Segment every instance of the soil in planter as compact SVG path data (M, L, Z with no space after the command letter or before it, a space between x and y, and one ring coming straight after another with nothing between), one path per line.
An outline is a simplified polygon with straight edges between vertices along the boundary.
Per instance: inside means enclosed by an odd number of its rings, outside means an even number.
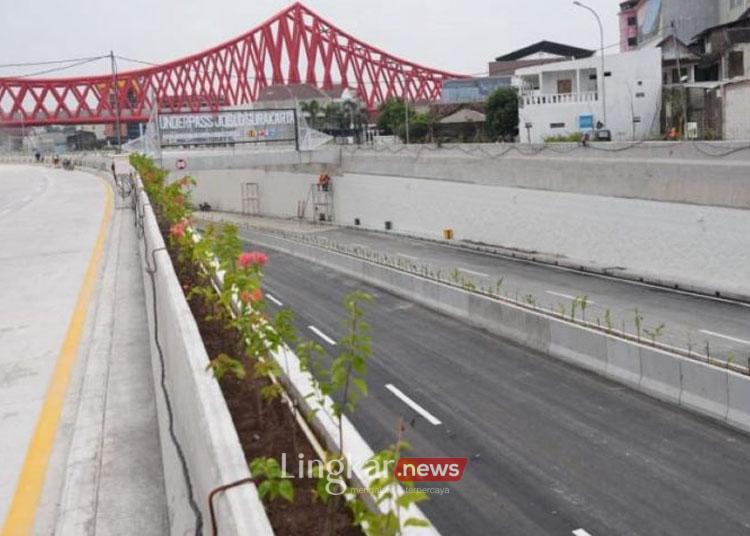
M287 471L295 475L293 483L295 489L294 502L290 503L280 498L264 503L269 518L275 532L278 536L345 535L362 535L361 529L352 525L352 517L342 498L333 496L327 505L315 496L316 480L296 478L298 453L304 454L304 460L313 460L317 457L287 406L278 398L268 402L260 398L260 390L271 382L268 378L254 376L251 364L246 363L247 375L243 380L227 375L220 383L247 460L259 457L272 457L280 462L282 453L286 453ZM214 306L197 295L188 300L197 323L209 356L213 358L223 353L238 358L244 355L244 347L238 332L221 319L223 311L216 311ZM174 252L170 251L181 283L186 292L195 284L206 285L205 276L196 270L193 264L180 262Z

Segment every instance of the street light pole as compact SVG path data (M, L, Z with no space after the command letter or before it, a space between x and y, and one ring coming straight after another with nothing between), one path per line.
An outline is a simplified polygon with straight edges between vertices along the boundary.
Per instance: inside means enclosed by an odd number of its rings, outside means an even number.
M600 18L597 12L592 8L576 0L572 3L577 6L585 9L591 12L597 20L600 32L600 43L601 65L601 76L602 98L602 104L603 122L606 126L607 122L606 89L605 70L604 47L604 29Z
M120 115L121 115L118 91L117 70L113 51L110 51L110 55L112 76L112 95L114 96L115 116L115 122L117 146L116 152L120 153L122 144L121 135L121 130Z

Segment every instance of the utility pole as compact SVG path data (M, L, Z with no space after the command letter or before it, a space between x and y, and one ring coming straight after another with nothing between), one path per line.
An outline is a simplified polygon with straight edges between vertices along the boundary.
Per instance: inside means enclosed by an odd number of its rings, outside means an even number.
M601 65L601 76L602 98L602 108L603 122L606 127L607 123L606 89L605 71L604 46L604 32L601 20L597 12L590 7L576 0L572 3L577 6L585 9L591 12L597 20L600 32L600 43Z
M410 143L409 124L409 114L408 95L405 94L404 100L405 110L405 142L407 146Z
M118 154L121 150L121 133L120 114L121 116L118 92L117 81L117 73L115 59L113 51L110 51L110 55L112 76L112 96L114 100L115 114L115 123L117 146L116 152L117 150Z
M670 24L672 32L673 44L675 48L679 91L682 107L684 120L682 125L683 131L683 136L687 138L688 106L688 96L683 83L681 71L681 56L678 39L676 33L675 21L673 19Z

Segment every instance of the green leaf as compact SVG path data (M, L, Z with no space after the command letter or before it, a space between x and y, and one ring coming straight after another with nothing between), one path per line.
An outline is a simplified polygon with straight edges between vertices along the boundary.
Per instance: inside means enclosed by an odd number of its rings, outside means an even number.
M352 378L352 380L354 384L364 396L368 394L368 389L367 384L365 380L361 378Z
M294 489L291 480L285 479L280 481L278 491L281 497L289 502L294 502Z
M258 492L261 499L263 499L270 493L272 488L271 481L267 480L264 481L259 484L258 488Z
M427 520L418 518L409 518L404 522L404 527L428 527L431 525Z

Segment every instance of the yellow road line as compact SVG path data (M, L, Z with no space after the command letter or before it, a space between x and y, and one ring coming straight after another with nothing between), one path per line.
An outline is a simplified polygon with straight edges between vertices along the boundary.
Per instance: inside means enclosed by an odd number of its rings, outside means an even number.
M111 188L108 183L102 181L105 186L105 208L96 240L83 280L75 307L57 361L37 423L35 431L27 450L23 466L17 482L15 493L2 530L2 536L25 536L32 533L35 514L44 483L46 472L62 410L66 393L72 370L76 360L89 304L106 242L113 209L113 196Z

